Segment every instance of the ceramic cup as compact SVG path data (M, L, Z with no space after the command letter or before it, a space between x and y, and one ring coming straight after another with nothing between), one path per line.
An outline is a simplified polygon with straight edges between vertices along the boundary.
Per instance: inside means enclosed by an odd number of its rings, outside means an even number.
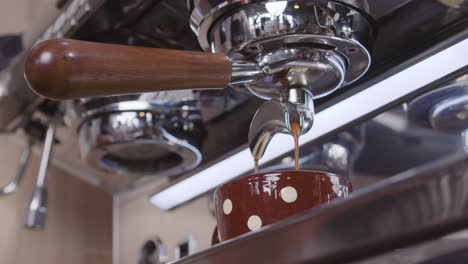
M340 197L347 197L351 190L351 183L345 178L330 173L315 171L283 171L279 172L254 174L233 180L219 187L215 192L215 201L219 241L224 241L252 231L256 231L263 227L300 213Z

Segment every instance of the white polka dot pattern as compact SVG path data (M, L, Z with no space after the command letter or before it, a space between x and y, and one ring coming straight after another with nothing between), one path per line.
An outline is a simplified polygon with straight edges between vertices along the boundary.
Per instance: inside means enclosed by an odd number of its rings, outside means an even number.
M298 197L298 194L295 188L290 186L281 188L280 195L284 202L288 203L292 203L296 201Z
M223 203L223 212L227 215L228 215L232 212L233 206L232 201L230 199L226 199Z
M250 216L247 222L247 224L248 228L252 231L255 231L261 228L262 226L262 221L260 217L256 215L251 215L253 216Z

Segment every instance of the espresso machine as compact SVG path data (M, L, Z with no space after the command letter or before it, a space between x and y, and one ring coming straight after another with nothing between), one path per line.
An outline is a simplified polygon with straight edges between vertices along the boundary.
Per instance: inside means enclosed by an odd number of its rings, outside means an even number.
M408 260L406 253L415 251L421 261L458 253L458 248L440 237L467 228L467 162L462 135L466 128L466 76L468 61L467 1L360 1L342 0L252 1L190 0L186 1L157 1L132 5L89 1L83 6L76 0L66 7L88 10L74 27L56 26L68 20L66 16L38 39L25 64L26 80L35 92L51 99L68 100L70 126L80 133L82 154L89 165L106 173L96 184L121 194L124 201L132 201L143 194L151 196L149 201L163 211L174 210L233 178L250 173L257 159L264 170L290 167L293 147L290 143L291 123L300 123L302 167L337 171L348 176L361 186L350 198L285 221L260 232L232 240L184 259L178 263L223 262L340 263L353 261L375 263L394 258ZM119 153L140 153L148 163L129 159L139 155ZM129 13L106 15L119 6ZM117 184L110 178L112 173L126 179ZM156 170L180 158L167 170ZM225 172L222 177L214 177L216 168ZM366 182L364 174L380 175ZM165 143L163 152L153 150L161 146L160 141ZM442 250L421 254L436 246ZM380 133L387 135L388 141L379 138ZM174 122L164 123L165 118Z

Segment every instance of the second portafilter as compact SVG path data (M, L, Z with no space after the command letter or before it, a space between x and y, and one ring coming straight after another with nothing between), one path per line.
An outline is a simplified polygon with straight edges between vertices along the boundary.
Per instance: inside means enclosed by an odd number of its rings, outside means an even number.
M463 136L462 142L465 152L468 153L468 75L465 75L458 78L452 83L431 91L418 97L408 104L408 112L409 118L418 124L424 127L435 129L442 132Z

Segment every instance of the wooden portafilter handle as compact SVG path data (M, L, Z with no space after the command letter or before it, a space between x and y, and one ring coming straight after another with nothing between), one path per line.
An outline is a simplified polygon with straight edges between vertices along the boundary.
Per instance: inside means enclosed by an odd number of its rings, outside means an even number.
M68 39L53 39L37 44L28 54L25 67L25 78L31 88L40 95L48 98L57 100L138 93L187 89L225 88L231 80L232 68L229 58L225 55L220 53L195 52L95 43Z

